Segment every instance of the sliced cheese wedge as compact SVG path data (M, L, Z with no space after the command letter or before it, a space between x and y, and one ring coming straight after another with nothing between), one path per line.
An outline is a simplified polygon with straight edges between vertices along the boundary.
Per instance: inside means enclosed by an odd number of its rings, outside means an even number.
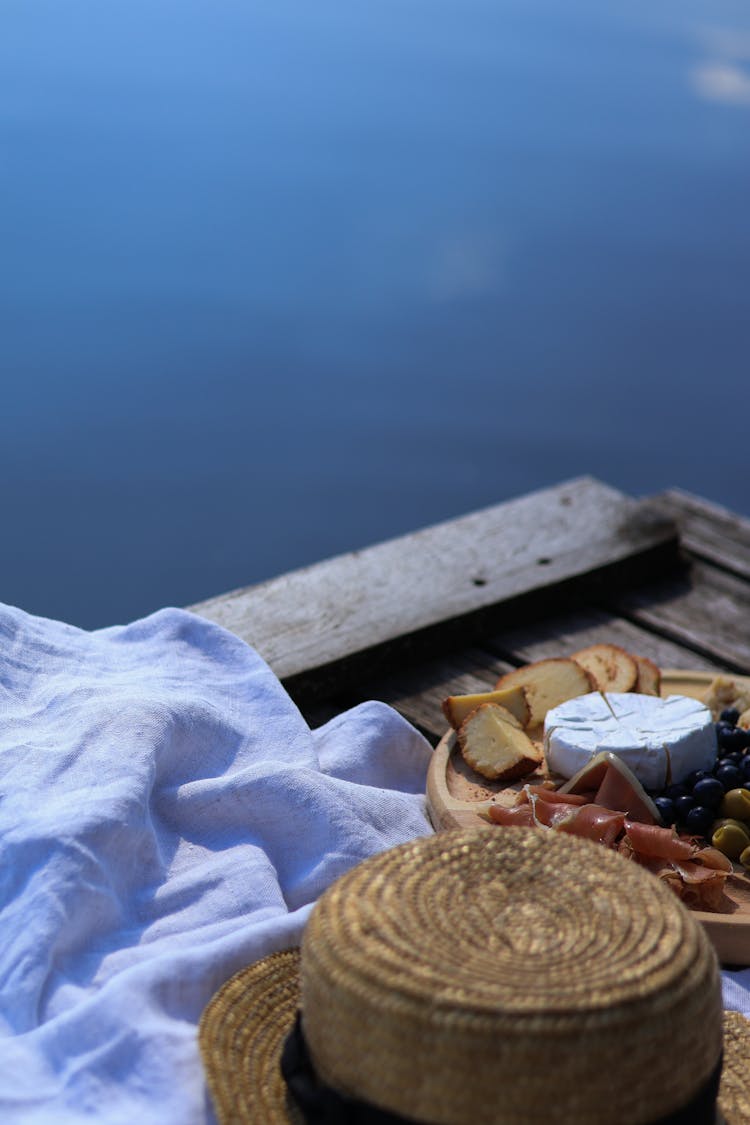
M566 702L548 712L544 730L544 745L547 762L551 771L568 779L590 762L594 755L602 751L610 751L625 762L646 789L661 790L668 784L682 781L691 771L711 768L716 761L717 751L716 735L710 710L698 700L682 696L671 696L666 699L632 693L600 693L596 692Z
M542 763L542 753L520 727L516 719L496 703L484 703L470 713L457 732L457 740L465 761L475 770L487 779L508 781L527 775Z
M457 730L472 711L484 703L495 703L505 708L518 722L523 727L528 725L531 714L524 689L518 686L490 692L452 696L445 699L442 705L443 713L452 727Z

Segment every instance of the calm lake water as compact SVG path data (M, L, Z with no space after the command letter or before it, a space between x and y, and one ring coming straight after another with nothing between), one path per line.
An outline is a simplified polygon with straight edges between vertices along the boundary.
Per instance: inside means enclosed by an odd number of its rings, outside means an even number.
M305 3L218 0L5 0L0 9L0 516L0 600L90 628L125 621L167 604L184 604L580 474L590 473L636 496L679 485L750 516L750 8L744 1L370 0Z

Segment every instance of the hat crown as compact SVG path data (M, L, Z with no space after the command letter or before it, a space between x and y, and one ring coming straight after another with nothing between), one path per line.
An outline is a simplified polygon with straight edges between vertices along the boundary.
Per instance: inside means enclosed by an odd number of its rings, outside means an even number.
M720 1056L722 1036L721 988L716 957L701 926L670 892L645 871L596 845L556 833L508 828L497 831L457 831L417 840L364 861L330 887L315 906L303 940L301 970L303 1027L320 1079L345 1094L431 1125L461 1125L474 1119L511 1125L548 1121L553 1107L555 1120L639 1125L681 1108L708 1078Z

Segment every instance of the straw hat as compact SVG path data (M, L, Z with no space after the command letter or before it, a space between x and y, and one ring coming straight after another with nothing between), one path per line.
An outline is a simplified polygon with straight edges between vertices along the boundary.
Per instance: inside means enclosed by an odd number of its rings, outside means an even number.
M644 1125L684 1111L669 1122L713 1122L723 1037L725 1042L720 1108L732 1125L750 1121L743 1066L750 1073L749 1024L732 1013L724 1036L719 968L714 951L700 925L670 891L642 869L598 845L559 834L519 828L446 832L402 845L363 862L333 884L314 907L300 949L275 954L233 976L211 1001L201 1020L199 1044L219 1121L269 1124L310 1121L409 1121L443 1125L574 1122L578 1125ZM301 1113L296 1099L310 1092L334 1111ZM279 1069L283 1049L285 1069L297 1094L293 1097ZM345 1115L353 1100L359 1115ZM701 1099L711 1107L700 1116Z

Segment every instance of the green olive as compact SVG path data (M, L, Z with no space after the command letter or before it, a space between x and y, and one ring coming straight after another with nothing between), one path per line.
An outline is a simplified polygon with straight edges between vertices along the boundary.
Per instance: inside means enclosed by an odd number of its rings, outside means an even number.
M740 862L746 867L750 867L750 846L747 846L742 852L739 857Z
M728 818L721 818L713 821L712 832L723 826L730 825L734 826L745 833L750 841L750 824L736 819Z
M711 841L713 846L730 859L737 859L746 852L750 855L750 837L743 825L726 821L713 831Z
M729 791L725 795L719 807L718 812L720 816L733 818L742 821L750 820L750 791L745 789L738 788Z

